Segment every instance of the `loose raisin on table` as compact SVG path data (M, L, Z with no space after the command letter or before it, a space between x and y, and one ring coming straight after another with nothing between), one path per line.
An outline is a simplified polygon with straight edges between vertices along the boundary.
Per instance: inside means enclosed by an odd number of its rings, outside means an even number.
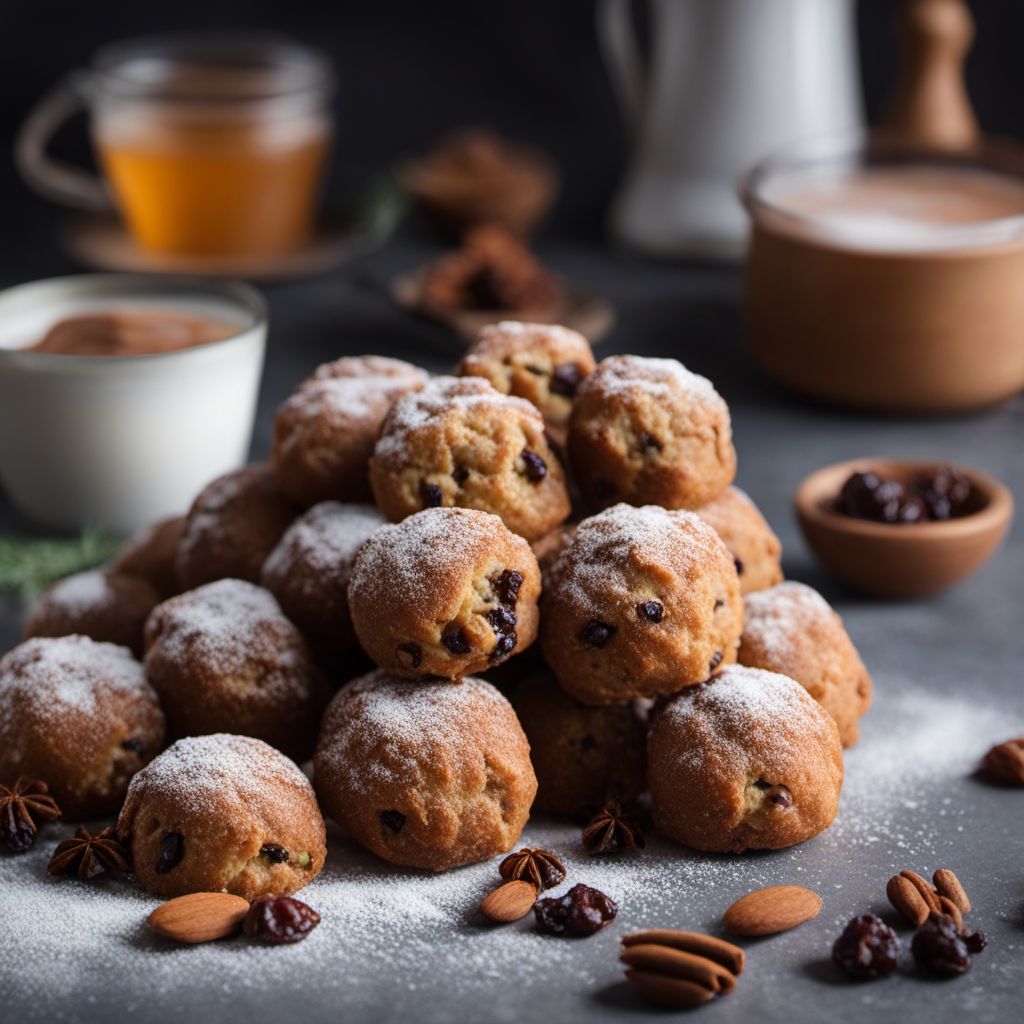
M852 977L864 980L887 976L896 969L899 950L899 941L894 931L880 918L873 914L866 914L852 919L833 945L832 960Z
M603 893L584 884L580 883L572 887L564 896L541 899L534 904L537 930L546 934L573 937L587 937L602 929L614 919L618 909L616 903Z
M286 944L301 941L320 923L320 915L308 905L292 897L286 896L263 896L253 901L243 923L243 931L250 937L269 944Z
M954 976L966 973L971 968L971 960L966 942L960 934L952 917L932 911L915 933L912 943L911 950L918 967L929 973L940 976Z

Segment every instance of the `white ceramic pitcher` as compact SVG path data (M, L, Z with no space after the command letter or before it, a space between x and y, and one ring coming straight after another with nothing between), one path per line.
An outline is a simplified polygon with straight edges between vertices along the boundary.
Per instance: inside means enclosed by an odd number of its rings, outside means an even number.
M732 259L742 256L747 232L746 218L737 198L738 179L759 159L783 145L802 138L859 128L862 122L853 0L651 0L651 52L648 67L642 65L631 22L630 0L598 0L598 33L633 140L628 171L610 216L613 235L629 245L658 255Z

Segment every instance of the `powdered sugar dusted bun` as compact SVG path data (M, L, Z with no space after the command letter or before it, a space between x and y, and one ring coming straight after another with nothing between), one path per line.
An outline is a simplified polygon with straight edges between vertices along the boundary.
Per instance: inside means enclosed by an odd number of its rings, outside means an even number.
M381 857L393 863L439 871L493 857L512 848L526 823L537 786L530 760L528 742L508 701L490 684L472 677L456 682L411 683L377 671L348 684L334 698L325 715L314 760L315 787L324 810L356 840Z
M498 665L533 642L537 634L540 572L528 542L509 531L497 516L469 509L436 508L420 512L399 523L378 528L357 553L349 588L349 602L355 631L365 651L382 668L398 676L413 679L430 676L455 678Z
M181 589L191 589L217 579L232 578L258 582L263 562L299 511L280 491L268 466L256 463L223 475L208 484L195 500L187 515L184 530L177 549L176 566Z
M30 639L0 658L0 778L9 785L20 775L45 780L67 819L85 818L112 813L120 806L130 778L160 750L164 735L164 715L139 663L127 648L78 636Z
M393 522L424 508L456 506L490 512L501 517L509 529L531 541L552 530L569 516L570 505L563 468L546 440L543 417L533 405L521 399L500 394L487 381L476 377L435 377L418 392L400 398L386 419L370 465L370 479L376 503Z
M330 501L315 505L293 523L264 564L261 583L276 597L285 613L320 653L335 655L357 646L348 605L349 578L356 553L372 532L387 520L371 505L348 505Z
M541 638L544 656L564 690L585 703L598 704L671 693L704 680L720 666L734 661L742 625L742 601L732 557L716 533L695 514L652 506L637 507L621 504L580 522L572 540L551 567L544 593Z
M111 569L117 573L140 577L148 581L164 599L180 592L175 564L177 549L185 528L185 516L176 516L161 520L143 529L126 541L111 564Z
M743 490L730 485L714 500L696 510L698 515L716 530L734 557L742 593L746 594L773 586L783 579L781 564L781 543L755 504Z
M406 362L382 356L345 357L321 366L279 408L275 418L271 461L281 489L303 508L325 500L360 501L371 497L367 474L368 463L385 416L399 397L422 386L428 378L427 372Z
M550 430L564 437L576 391L582 379L594 369L595 362L589 342L578 332L562 326L506 321L484 327L456 369L457 375L485 377L499 392L524 398L540 410Z
M27 616L22 637L55 637L76 634L128 647L138 656L142 655L144 629L147 618L160 599L156 589L142 578L94 570L69 575L52 586L34 603Z
M697 508L716 498L734 478L736 461L728 406L706 378L692 373L676 360L623 355L606 358L580 385L570 420L568 446L574 479L587 499L599 508L622 500L636 505L657 504L669 508Z
M288 894L304 887L321 871L326 855L325 826L310 783L295 763L266 743L250 737L222 733L179 739L133 779L117 824L117 833L129 846L136 875L146 888L157 895L171 897L199 891L232 893L249 900L268 894Z
M299 631L284 615L271 592L247 582L225 578L165 601L154 610L146 627L146 674L160 698L168 719L169 733L176 737L234 729L237 733L258 737L298 757L307 756L313 746L320 715L328 697L327 688Z
M625 802L637 797L646 790L646 724L632 701L602 706L585 705L566 694L547 672L522 682L515 692L513 704L530 744L530 756L538 781L538 792L534 807L539 812L586 819L600 809L609 797Z
M674 697L655 717L648 742L648 781L655 825L663 835L699 850L737 853L749 849L778 849L801 843L826 829L835 818L843 775L842 751L835 722L796 681L776 673L731 665L706 683Z
M785 674L800 683L836 720L843 746L852 746L859 738L859 720L870 704L872 693L871 679L840 618L820 594L802 583L787 582L748 596L745 600L745 622L738 657L742 664Z

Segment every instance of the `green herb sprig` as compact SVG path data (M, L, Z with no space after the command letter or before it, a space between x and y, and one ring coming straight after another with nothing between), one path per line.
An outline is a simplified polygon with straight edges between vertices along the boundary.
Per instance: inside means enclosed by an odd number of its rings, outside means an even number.
M121 542L97 529L89 526L75 539L44 539L23 541L0 537L0 592L7 593L25 602L33 600L49 586L63 577L98 566L110 560L119 548Z

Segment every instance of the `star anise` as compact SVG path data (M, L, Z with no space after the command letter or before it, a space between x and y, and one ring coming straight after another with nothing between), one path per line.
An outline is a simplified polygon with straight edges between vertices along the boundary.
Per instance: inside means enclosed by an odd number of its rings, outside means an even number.
M48 873L74 875L83 880L88 880L106 871L128 872L130 868L127 856L112 827L107 827L95 834L80 825L74 836L64 840L58 844L48 865Z
M10 787L0 784L0 844L13 853L25 853L34 843L40 823L54 821L61 816L60 809L49 792L46 783L21 776Z
M506 880L526 880L532 882L539 891L556 886L567 876L563 863L555 854L542 849L532 848L524 848L507 856L499 866L499 874Z
M601 810L584 828L582 834L582 844L587 851L593 854L617 853L625 849L644 848L645 841L637 823L632 816L624 812L619 801L615 799L609 799Z

